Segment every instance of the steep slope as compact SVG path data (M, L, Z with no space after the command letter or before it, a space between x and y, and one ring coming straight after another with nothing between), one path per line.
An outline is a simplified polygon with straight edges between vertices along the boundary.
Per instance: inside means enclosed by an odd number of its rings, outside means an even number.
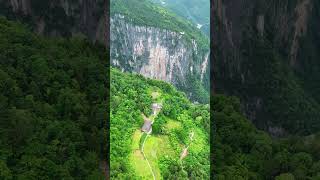
M203 102L208 102L209 78L210 71L209 50L209 41L194 25L178 17L164 9L146 0L141 1L133 0L129 1L123 0L115 0L111 2L111 12L110 43L111 61L112 65L126 71L139 73L147 77L163 80L171 83L185 92L191 99Z
M52 36L59 36L68 37L80 34L84 35L93 41L98 41L107 45L108 32L107 23L107 1L103 0L85 0L81 1L67 0L56 1L30 0L0 0L0 15L6 16L8 18L14 20L20 20L30 25L36 33Z
M187 19L191 21L200 29L207 35L209 36L209 32L210 18L210 1L208 0L151 0L156 3L157 3L162 6L167 8L174 12L178 15Z
M234 97L228 97L217 95L212 98L211 113L213 116L215 127L211 132L214 140L211 145L212 153L211 177L217 180L234 179L245 180L249 179L260 180L269 180L273 179L280 180L285 180L298 179L305 180L310 179L315 180L320 178L320 133L313 135L304 137L292 136L280 139L274 139L264 132L256 129L252 123L242 115L240 108L240 101Z
M104 47L91 44L87 39L57 39L40 37L27 30L25 26L12 22L0 16L0 142L0 179L106 179L103 175L105 171L101 166L106 160L104 156L109 148L106 142L107 138L106 121L107 101L106 97L107 79L107 55Z
M320 65L319 60L319 26L317 22L319 18L320 5L318 1L306 0L293 1L289 0L274 0L270 1L262 0L249 1L215 0L213 4L213 22L214 26L212 40L215 51L214 70L214 85L216 93L225 93L238 96L242 101L242 106L248 118L253 121L256 126L278 136L293 133L307 134L319 131L320 127L319 69Z
M190 102L183 93L179 92L171 85L162 81L149 79L136 74L123 73L116 69L111 68L111 75L110 132L110 146L111 150L110 155L110 167L112 179L153 179L153 175L158 179L193 179L197 178L204 179L209 179L210 169L209 153L210 151L209 144L210 118L208 105L195 105ZM144 124L148 119L152 121L152 131L148 134L142 132ZM155 103L160 104L162 108L156 112L152 111L151 105ZM183 153L186 148L187 153Z

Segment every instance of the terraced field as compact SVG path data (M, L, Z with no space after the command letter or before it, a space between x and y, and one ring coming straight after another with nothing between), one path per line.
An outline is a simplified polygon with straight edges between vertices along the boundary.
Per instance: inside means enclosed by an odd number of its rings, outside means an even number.
M142 179L162 179L161 172L159 164L161 157L170 157L176 159L178 162L181 153L188 145L188 150L192 153L198 153L205 147L206 143L206 137L202 129L198 128L193 128L192 133L192 144L190 139L187 138L185 144L179 142L179 138L176 137L173 132L178 130L182 131L183 125L180 121L172 119L166 117L166 123L163 127L165 134L163 135L155 135L151 134L146 136L146 134L139 129L135 131L132 137L132 152L130 158L130 162L132 166L137 174ZM161 93L157 91L148 91L152 98L156 103L164 103L164 101L161 97ZM159 112L157 114L153 114L148 118L155 122ZM190 137L190 132L186 132L186 137ZM184 161L179 161L181 164Z
M209 120L207 105L192 104L186 97L185 94L174 89L173 86L161 81L146 79L144 77L123 73L113 70L112 75L113 108L111 113L112 129L111 137L112 141L111 148L112 152L111 161L112 171L117 172L110 175L115 179L181 179L196 178L208 179L209 169L209 148L208 144L209 140L208 131L203 124Z

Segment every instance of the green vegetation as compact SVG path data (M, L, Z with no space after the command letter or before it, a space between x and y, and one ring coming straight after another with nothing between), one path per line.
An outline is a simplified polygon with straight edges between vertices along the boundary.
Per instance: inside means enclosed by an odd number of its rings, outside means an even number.
M9 20L20 21L26 24L35 31L37 32L42 28L39 28L39 24L43 22L43 34L51 36L61 36L65 38L73 36L75 32L82 33L87 36L91 37L89 33L91 27L80 27L85 25L80 22L83 22L83 16L90 17L90 21L97 22L99 18L103 16L103 12L105 5L105 0L97 0L91 4L80 1L74 0L67 0L63 2L57 1L29 0L23 3L23 5L18 3L17 5L12 4L12 1L0 1L0 15L7 17ZM93 10L89 13L85 15L81 14L84 5Z
M217 91L221 93L225 91L240 98L246 108L246 113L256 112L251 120L253 120L256 126L260 129L268 130L271 127L279 127L283 129L282 135L292 134L307 135L313 133L318 132L320 128L320 102L317 98L319 94L319 80L315 73L320 65L313 65L314 70L306 71L306 74L303 76L294 70L285 59L287 59L276 48L270 39L273 39L272 31L267 28L264 38L258 36L254 29L248 27L243 33L243 40L241 46L241 51L243 58L241 61L242 76L234 76L234 78L226 77L222 77L219 71L225 67L224 61L216 65L216 84L220 86ZM218 53L217 58L221 58Z
M239 100L233 97L215 96L212 100L212 112L215 124L213 135L213 158L214 162L212 174L215 179L248 179L305 180L310 179L314 180L320 178L320 136L319 132L320 127L319 74L319 34L319 24L317 20L320 16L320 1L315 1L312 5L314 10L312 18L308 19L308 31L300 43L301 51L298 52L298 60L296 66L290 65L289 58L290 44L279 43L278 28L271 25L271 19L265 16L264 37L258 36L256 29L256 22L251 21L252 19L244 17L247 21L242 32L240 49L241 55L237 60L239 64L239 71L226 68L225 61L217 62L215 69L215 75L218 92L236 95L243 101L241 106ZM278 133L286 138L272 137L263 131L259 131L251 122L241 114L244 107L247 114L258 128L267 130L271 127L280 127L284 129L284 133ZM293 12L297 1L283 1L286 5L287 12ZM226 50L216 48L216 59L222 59L222 52L228 54ZM262 3L256 11L259 12L264 11L269 7ZM225 57L232 62L234 54ZM258 1L268 3L275 3L267 1ZM216 37L224 36L218 33ZM217 23L214 27L221 27ZM230 67L236 64L226 65ZM234 77L227 76L232 74Z
M320 27L319 23L317 23L320 16L320 1L314 1L313 4L312 18L310 18L310 22L307 28L306 35L301 39L300 44L301 50L299 54L299 58L301 58L299 64L299 68L298 72L296 72L299 76L300 81L302 85L314 100L320 104L320 83L319 85L320 79L320 64L319 60L320 54L320 46L319 44L320 40L320 36L318 30Z
M61 39L50 39L37 36L27 30L23 25L8 21L0 16L0 143L0 179L105 179L99 165L106 161L106 155L109 148L107 144L106 114L107 106L107 63L106 58L108 57L103 46L90 44L87 40L74 38L69 40Z
M248 61L245 63L247 68L251 69L252 76L247 81L249 82L245 86L247 92L253 96L263 97L264 106L262 114L259 114L259 121L265 122L269 121L275 126L279 126L284 128L289 132L295 134L309 134L320 129L320 106L305 90L297 78L294 73L275 51L271 47L268 43L268 41L262 42L256 40L253 54L248 54ZM254 61L251 59L259 59L259 61Z
M154 2L160 4L165 7L172 10L173 11L180 16L190 20L196 24L209 24L210 22L210 1L208 0L151 0Z
M154 27L171 31L179 33L183 33L181 40L182 43L187 46L191 49L193 49L192 58L194 63L199 65L204 61L203 56L209 52L210 45L209 42L209 38L202 34L201 31L190 22L183 18L177 16L173 13L162 7L157 4L153 3L149 0L112 0L110 5L111 17L117 14L120 14L124 16L125 20L131 24L136 24L142 26L150 27ZM201 80L201 76L199 71L193 71L186 70L187 73L184 78L187 81L176 82L175 85L180 91L186 92L191 101L196 101L202 103L209 103L209 97L210 81L209 76L210 72L208 71L204 74L202 82ZM120 56L120 62L127 62L128 59ZM116 44L118 42L113 42Z
M274 139L264 132L256 129L240 112L240 103L238 99L234 97L214 96L213 99L212 113L214 116L215 127L213 131L213 140L211 146L213 153L212 177L217 180L234 179L255 179L253 180L272 179L283 180L298 179L305 180L310 179L315 180L320 178L320 133L305 137L291 136L286 138Z
M151 113L151 104L155 102L161 102L163 107L159 113L154 118L153 130L151 135L147 139L143 148L144 153L156 177L161 177L160 179L195 178L208 179L209 175L209 110L208 105L194 105L185 97L184 93L179 92L171 85L161 81L148 79L139 75L124 73L112 68L111 71L111 105L110 114L111 120L110 129L112 133L110 135L110 144L112 151L110 152L111 178L118 179L130 178L131 179L152 178L152 174L148 165L141 152L142 144L146 135L139 130L143 124L142 113L150 117ZM179 158L184 146L190 144L189 153L180 163ZM194 140L195 146L189 142L189 132L195 131ZM172 128L165 128L179 123L180 127Z
M143 174L145 178L153 179L152 173L148 167L148 164L143 155L142 151L142 144L147 136L146 134L141 132L140 130L136 130L134 133L132 140L131 153L129 157L130 164L133 166L136 173L137 174ZM150 137L147 138L150 139ZM139 146L136 145L139 144Z
M110 4L111 8L111 16L115 14L120 14L124 15L127 20L139 25L151 26L152 27L157 27L174 31L179 33L181 32L185 32L185 36L187 41L195 40L201 48L199 48L207 52L209 49L209 41L208 37L204 36L199 29L196 28L195 25L188 21L175 15L175 14L160 6L153 3L149 0L111 0Z
M153 0L151 1L159 4L166 8L171 10L172 11L176 14L182 17L191 21L196 25L198 24L205 25L209 28L210 22L210 0ZM206 33L205 34L209 35L209 31L202 31Z
M140 140L139 141L139 149L142 150L142 147L144 142L147 137L147 134L145 133L144 132L141 136Z
M166 121L168 122L167 123L165 129L171 130L174 129L181 128L181 123L179 121L175 121L170 119Z

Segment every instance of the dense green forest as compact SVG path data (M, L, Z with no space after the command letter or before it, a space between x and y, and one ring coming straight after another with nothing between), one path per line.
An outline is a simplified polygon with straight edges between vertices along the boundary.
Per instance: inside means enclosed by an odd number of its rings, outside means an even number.
M173 45L179 47L180 42L190 49L190 53L192 53L192 57L188 58L194 64L200 65L206 59L204 59L208 52L210 47L209 38L204 35L192 22L183 17L178 16L174 12L167 8L162 7L158 4L154 3L149 0L111 0L110 5L110 14L111 18L116 15L121 15L120 17L125 19L126 23L147 27L155 27L163 30L167 30L183 34L178 40L172 41ZM200 69L195 71L189 70L191 71L186 70L187 73L182 77L187 81L180 80L174 83L177 88L187 94L191 101L196 101L202 103L208 103L209 101L210 78L209 77L210 71L207 69L201 81ZM117 58L120 62L120 66L124 67L126 71L130 68L125 67L130 60L131 56L118 56L117 53L111 54L112 58ZM110 33L113 34L117 34L114 41L111 42L113 47L119 46L119 41L123 40L121 33ZM142 57L136 65L144 62L149 57ZM170 42L171 38L166 40ZM209 62L207 67L209 67L210 62ZM207 7L207 8L209 12L209 7ZM186 69L186 67L182 68Z
M171 30L177 32L185 32L186 40L190 41L193 39L196 41L201 49L208 50L209 48L209 39L198 30L194 24L187 20L176 15L175 13L171 12L164 8L153 3L149 0L111 0L110 4L111 8L111 16L115 14L123 14L127 19L135 24L161 28Z
M172 11L176 14L184 18L189 20L195 24L195 25L199 25L202 27L198 27L203 32L207 35L210 36L210 0L152 0L152 2L154 2Z
M94 25L99 19L99 17L103 16L103 12L105 5L105 0L88 1L86 2L82 1L68 0L62 2L58 1L42 0L29 0L21 4L20 5L21 1L13 1L18 3L17 4L12 1L2 0L0 2L0 15L7 17L10 20L19 20L25 24L28 24L32 30L36 32L43 31L42 33L48 36L55 36L72 37L76 33L80 33L92 38L92 34L88 33L94 29ZM82 13L84 3L89 9L86 14ZM40 20L43 24L43 29L41 30L39 28L39 24ZM83 20L83 16L85 16L89 19L90 17L90 22L87 20ZM90 25L84 26L83 22L84 23L92 24Z
M250 179L254 180L265 179L288 180L316 180L320 179L320 134L314 134L306 137L292 136L285 138L274 139L264 132L256 129L252 123L242 115L240 108L240 103L238 99L234 97L228 97L216 95L212 100L213 104L211 106L215 128L211 131L213 140L211 146L213 157L211 174L214 179L220 180L241 179L245 180Z
M319 75L320 63L319 59L320 55L319 35L320 1L315 1L309 5L313 7L308 16L308 21L305 25L306 32L298 39L299 47L297 51L296 63L293 63L292 53L290 48L294 40L287 40L292 38L292 29L288 27L288 36L279 35L279 30L282 31L287 28L282 28L276 27L274 23L281 19L268 17L275 11L281 12L281 8L287 8L286 14L290 17L287 13L295 12L295 8L300 1L271 1L263 0L261 1L253 1L252 4L256 9L253 14L244 16L237 24L241 24L235 32L241 37L238 48L231 49L223 47L224 35L219 33L216 34L218 44L214 46L216 59L214 67L214 78L217 93L233 95L240 98L247 116L258 128L273 133L270 129L281 128L281 133L274 133L277 136L284 136L291 134L306 135L319 132L320 128L320 80ZM264 32L262 37L256 27L256 21L253 17L258 16L259 12L265 12ZM220 21L216 21L214 25L217 31L221 30L223 26ZM293 15L289 22L292 23L296 21L296 17ZM271 8L267 8L269 3ZM287 39L284 42L282 38ZM279 3L279 7L275 4Z
M216 42L214 46L215 51L214 78L217 93L232 95L237 97L214 96L212 100L211 112L215 126L212 138L217 141L212 141L213 165L211 173L215 179L240 179L313 180L320 179L320 135L319 66L319 25L318 20L320 16L320 1L313 1L310 5L313 11L308 14L308 22L303 26L307 29L299 41L299 49L296 65L292 65L291 58L292 29L290 23L294 24L297 20L296 9L301 1L272 1L264 0L235 2L239 3L234 7L232 1L224 3L225 7L226 17L234 26L227 30L222 21L214 22ZM224 44L228 41L224 33L229 33L234 42L239 42L238 47L230 48ZM260 14L264 14L264 25L263 36L257 25L257 18ZM283 22L283 16L291 17L285 27L277 27L278 22ZM280 35L279 31L286 31L285 35ZM275 13L280 13L273 17ZM237 19L242 14L241 18Z
M150 169L154 172L156 179L180 179L193 178L208 179L210 172L209 134L210 130L210 121L209 106L200 104L196 105L191 103L186 97L184 93L178 91L171 85L163 81L148 79L136 74L123 73L116 69L111 69L111 77L110 130L110 146L111 150L110 155L110 167L112 179L139 179L143 178L152 179L152 173L150 173ZM150 108L153 102L161 103L163 107L159 113L149 117L154 120L152 133L146 138L147 135L140 130L144 122L143 115L148 116L153 113ZM183 160L179 159L181 153L186 146L188 146L188 154ZM148 169L148 161L152 166Z
M240 88L252 96L262 97L264 105L262 111L258 116L259 122L265 122L269 121L274 126L278 126L282 127L290 133L295 134L303 134L307 135L318 131L320 127L319 119L320 115L320 104L310 95L300 79L295 74L293 70L288 67L288 62L285 62L283 57L272 47L271 42L266 39L260 40L247 34L245 36L247 40L243 44L243 53L246 57L245 68L250 68L251 70L246 83ZM250 44L254 44L254 47L250 47ZM259 59L259 61L255 61L252 59ZM255 49L254 51L250 51L249 49Z
M284 55L278 50L270 39L273 39L273 29L270 28L266 29L265 35L262 39L254 28L249 27L242 32L243 40L241 43L241 54L243 57L241 67L244 71L241 76L229 77L225 77L221 78L221 74L226 64L222 61L216 63L215 75L218 93L223 93L232 94L238 97L245 103L247 115L252 111L257 111L253 120L255 125L260 129L268 131L268 127L277 127L282 128L283 132L280 136L292 134L306 135L319 132L320 126L320 106L317 91L319 86L317 73L319 68L313 55L317 52L305 51L313 58L307 58L303 62L313 61L312 69L304 71L304 73L295 71L289 64ZM217 59L221 58L221 50L217 50Z
M193 23L198 24L209 24L210 22L210 1L208 0L151 0L154 2L160 4L168 9L170 9L176 13L176 14L181 16L192 21Z
M107 137L106 119L107 115L107 92L108 72L107 55L104 47L100 45L94 45L87 40L78 38L66 39L51 39L38 36L30 32L24 25L12 22L0 16L0 179L8 180L13 179L105 179L102 168L104 164L108 147L106 143Z

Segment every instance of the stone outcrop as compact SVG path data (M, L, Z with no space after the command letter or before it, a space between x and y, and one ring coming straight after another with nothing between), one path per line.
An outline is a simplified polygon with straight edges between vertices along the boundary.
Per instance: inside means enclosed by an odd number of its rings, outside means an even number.
M148 77L166 81L178 86L185 86L188 80L186 75L190 74L196 76L199 81L203 80L205 75L208 79L209 73L209 49L205 50L199 48L197 42L193 40L187 40L184 36L184 32L176 32L156 27L152 27L137 25L133 22L128 20L121 14L117 14L111 17L110 36L110 41L111 63L112 65L121 69L124 71L136 72Z
M261 122L258 116L262 117L269 115L262 112L266 104L267 100L258 93L254 94L256 91L253 84L256 79L252 74L256 70L249 66L259 61L259 58L253 58L252 54L256 51L256 44L252 42L267 42L269 47L280 57L281 63L289 69L295 78L302 79L312 82L318 82L319 78L311 74L317 74L315 65L317 64L317 56L315 52L320 48L319 44L312 42L317 38L320 27L317 22L319 18L320 3L315 0L213 0L211 9L212 15L211 21L212 27L212 36L211 42L213 45L213 85L215 93L221 93L238 96L241 100L243 109L246 113L247 117L255 123L260 128L279 134L277 124L272 125L265 122ZM301 86L306 92L308 87ZM269 118L270 122L273 119ZM282 128L281 133L284 133Z
M0 15L6 16L10 19L17 20L21 20L25 23L29 23L36 33L51 36L60 36L67 37L79 35L83 35L94 41L98 41L107 45L108 39L108 20L107 16L108 12L107 1L103 0L81 0L77 1L69 0L60 0L54 1L44 0L0 0Z

